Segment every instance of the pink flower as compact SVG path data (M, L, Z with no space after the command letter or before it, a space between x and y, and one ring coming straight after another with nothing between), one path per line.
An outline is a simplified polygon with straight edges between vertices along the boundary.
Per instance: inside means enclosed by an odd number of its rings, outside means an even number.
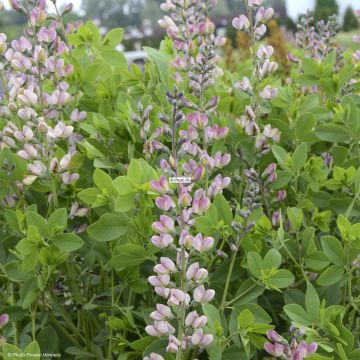
M168 345L166 349L167 352L174 353L178 352L179 348L180 345L181 347L181 343L175 336L171 335L169 337L169 341Z
M197 312L198 311L191 311L187 316L185 320L185 325L188 327L192 327L195 329L204 327L207 323L208 320L206 316L199 316Z
M190 113L187 115L187 119L189 123L190 124L196 128L204 128L208 123L208 118L206 115L199 112L193 112L195 113Z
M191 264L188 268L186 272L186 278L187 280L191 280L196 283L199 284L203 283L206 279L208 275L208 273L206 269L202 268L201 269L198 262Z
M249 19L244 15L242 14L238 17L233 19L232 24L235 29L239 31L248 30L250 26L250 23Z
M0 329L4 327L9 321L9 315L7 314L3 314L1 315L0 316Z
M156 232L160 234L163 233L171 233L174 229L174 221L169 217L165 215L161 215L160 218L160 220L153 223L152 225L152 229Z
M154 287L165 287L169 285L170 281L170 275L168 274L160 274L156 276L154 275L149 277L148 280L150 284Z
M55 41L57 35L55 30L53 29L48 29L44 27L42 27L39 31L37 36L39 41L40 42L44 42L49 43Z
M175 328L166 321L155 321L154 325L150 325L145 328L145 331L151 336L156 337L160 337L162 336L171 334L175 332Z
M79 179L79 175L78 173L74 173L66 172L62 174L61 178L62 180L65 185L69 185L74 183Z
M258 48L257 55L258 59L262 59L265 58L267 59L271 57L272 56L274 51L273 47L269 45L269 46L260 45L259 50Z
M169 185L167 180L164 176L160 176L159 180L157 181L154 180L150 181L150 187L156 192L161 193L159 194L164 194L168 192L170 190Z
M171 208L175 208L176 206L175 202L174 201L171 197L167 195L163 195L162 197L158 197L155 201L156 206L161 210L165 211L169 211Z
M251 6L261 6L263 4L264 0L248 0L248 5Z
M79 110L78 109L74 109L71 114L70 117L71 120L75 122L80 122L86 119L87 115L88 114L84 111L79 112Z
M162 233L164 234L160 234L160 236L154 235L156 236L152 236L151 241L156 247L161 248L165 248L171 244L173 243L173 239L171 235Z
M202 234L200 233L191 239L192 245L194 248L196 250L200 252L209 250L213 245L214 243L214 239L211 237L207 237L203 238Z
M154 267L154 271L158 273L159 274L165 274L172 273L176 271L176 267L173 261L170 259L166 257L161 257L160 260L160 264L158 264Z
M201 214L205 212L210 206L210 200L206 195L205 191L201 189L197 190L196 190L193 198L192 207L192 212L196 214Z
M184 302L185 306L189 306L190 300L190 296L182 291L183 290L175 289L171 289L170 292L170 296L167 303L170 307L171 306L177 307Z
M171 310L168 306L161 304L157 304L156 307L157 310L153 312L150 314L150 318L156 321L159 321L170 320L174 318L174 316L171 311Z
M150 355L143 358L145 359L142 360L164 360L164 359L161 355L154 353L150 353Z
M276 357L279 357L283 355L284 353L285 348L284 345L278 344L277 343L273 344L269 342L266 342L264 346L265 351L272 355Z
M22 53L26 51L29 51L29 53L32 49L32 45L28 39L23 36L21 36L19 40L13 40L11 44L13 49L18 52Z
M264 7L260 7L257 12L256 15L256 20L260 22L264 22L264 23L268 21L272 18L274 14L274 10L273 8L269 8L265 9Z
M215 291L211 289L205 290L205 289L204 285L201 285L194 289L194 291L193 296L195 301L199 303L205 303L209 302L213 299L215 295Z
M196 346L203 348L207 347L213 340L213 335L209 334L204 334L202 329L196 329L194 333L191 338L191 343Z

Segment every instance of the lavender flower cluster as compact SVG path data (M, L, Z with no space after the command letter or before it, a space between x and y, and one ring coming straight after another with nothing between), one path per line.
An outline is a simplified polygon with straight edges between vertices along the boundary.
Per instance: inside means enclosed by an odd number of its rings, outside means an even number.
M79 174L72 168L72 160L76 152L76 144L81 138L75 134L73 123L86 119L86 113L80 111L72 106L73 101L66 78L72 73L72 65L66 63L64 59L70 50L65 41L65 34L74 31L77 26L72 25L65 29L61 17L72 10L71 3L55 19L46 12L46 0L34 0L21 4L16 0L12 0L11 4L14 9L27 17L28 21L24 35L8 44L6 34L0 34L0 53L3 59L1 71L5 91L2 97L0 110L1 116L8 121L0 133L0 148L8 147L16 151L17 155L28 162L27 169L28 173L17 187L21 190L24 185L30 185L37 179L47 179L60 175L62 182L66 185L74 183L79 178Z
M301 339L305 333L303 329L299 329L294 325L290 326L291 339L290 343L284 338L280 335L274 330L270 330L267 334L268 338L271 342L267 342L264 346L265 350L274 357L289 360L302 360L307 358L313 354L317 351L318 344L315 342L307 343Z
M0 329L1 329L8 324L9 320L9 315L7 314L4 314L0 315ZM6 342L6 338L4 336L0 336L0 349L4 346Z
M268 85L263 88L260 87L261 81L275 72L278 68L278 63L271 61L274 50L272 46L268 46L261 44L257 47L257 42L264 36L267 30L266 23L274 16L274 10L271 8L266 8L262 6L264 0L246 0L245 3L247 10L247 14L241 14L233 20L232 24L236 30L244 32L249 35L251 42L251 46L250 50L253 57L253 70L251 79L245 77L235 84L235 88L248 94L251 98L251 104L246 106L245 113L237 121L238 125L244 130L247 135L256 137L255 148L258 156L262 156L270 152L270 147L269 142L280 142L280 130L272 128L270 124L266 125L261 131L259 123L261 115L261 101L269 101L278 95L278 89Z

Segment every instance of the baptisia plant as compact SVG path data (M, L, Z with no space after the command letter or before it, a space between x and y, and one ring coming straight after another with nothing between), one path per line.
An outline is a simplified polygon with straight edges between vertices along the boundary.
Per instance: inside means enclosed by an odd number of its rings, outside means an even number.
M72 123L86 119L86 113L78 111L73 105L74 101L66 78L72 73L72 66L65 61L70 50L66 42L66 31L61 17L71 11L72 5L66 6L61 14L56 6L56 2L52 2L57 15L49 15L46 10L46 0L20 2L12 0L11 4L13 9L27 17L27 26L24 31L24 35L8 44L5 33L0 35L0 49L3 61L2 72L3 87L5 92L2 99L1 114L7 122L1 132L1 148L8 147L16 151L17 155L27 162L27 173L22 182L17 184L17 188L21 191L24 186L29 186L38 180L52 187L52 199L56 207L57 202L56 187L56 180L58 176L65 185L73 184L79 177L73 161L76 154L76 145L80 138L74 132ZM10 194L7 202L16 195ZM73 31L74 27L68 30Z
M168 336L168 345L165 351L176 353L176 359L183 359L191 350L195 353L204 349L213 341L213 335L206 332L207 317L201 314L201 305L211 301L215 295L215 290L205 288L209 272L201 266L205 266L206 253L214 247L214 239L195 231L195 219L206 212L210 206L212 198L230 184L230 179L214 172L230 163L230 155L217 152L211 155L209 151L213 143L224 138L229 130L216 124L211 125L211 115L215 113L219 98L214 96L206 102L206 90L214 80L217 57L214 50L215 38L213 34L214 26L205 15L216 2L176 1L167 1L161 9L172 12L170 17L165 17L161 24L167 27L167 32L179 53L172 65L178 70L184 66L190 80L189 87L191 93L197 96L199 102L189 100L175 85L173 93L167 92L167 98L171 108L171 117L161 113L158 118L163 122L163 126L155 130L154 134L148 137L148 151L161 151L168 154L168 159L161 159L160 166L164 175L151 183L151 187L159 196L154 203L163 212L158 221L154 222L152 227L156 234L151 239L152 243L166 253L154 268L157 275L149 277L149 281L159 296L167 300L166 304L156 304L156 310L149 315L154 321L153 325L146 326L146 330L150 335L159 337ZM161 355L152 353L147 359L162 359ZM182 76L177 72L174 77L177 82L182 82ZM169 149L166 142L167 137L171 145Z

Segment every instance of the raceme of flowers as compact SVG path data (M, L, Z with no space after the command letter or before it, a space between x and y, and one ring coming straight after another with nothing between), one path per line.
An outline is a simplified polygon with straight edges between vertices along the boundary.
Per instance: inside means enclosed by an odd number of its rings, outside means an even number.
M49 16L45 9L46 1L42 0L22 4L15 0L11 0L12 7L17 11L27 17L28 23L23 36L7 44L6 34L0 34L0 50L3 61L2 70L5 83L5 91L2 99L1 114L3 118L7 119L7 124L2 130L0 136L0 148L9 147L15 150L19 157L27 161L28 175L16 186L19 190L31 184L38 179L52 179L58 174L65 185L73 184L80 177L73 167L72 160L76 153L76 144L82 138L75 134L73 123L86 119L86 114L73 107L73 99L66 79L72 72L72 66L65 61L70 50L65 41L65 35L71 31L75 31L76 27L70 25L66 31L60 17L71 11L71 5L65 7L62 14L55 18ZM7 201L11 201L15 195L10 194Z

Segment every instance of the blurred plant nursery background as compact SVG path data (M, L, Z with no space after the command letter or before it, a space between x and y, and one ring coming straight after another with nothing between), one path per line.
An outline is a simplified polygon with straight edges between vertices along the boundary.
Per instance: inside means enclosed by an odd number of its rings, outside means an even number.
M74 11L67 16L67 22L74 22L78 20L85 22L91 20L99 26L104 33L110 29L120 27L125 28L125 37L120 51L141 51L143 46L157 47L163 36L163 31L157 21L163 16L160 6L162 0L73 0ZM340 1L334 0L268 0L266 5L274 7L276 14L276 18L270 26L269 36L273 37L274 42L286 42L289 47L294 40L294 35L299 18L309 10L313 12L315 20L326 20L332 14L337 14L340 27L338 38L339 45L345 47L352 46L352 38L359 25L353 11L360 8L360 0L344 0ZM225 50L229 54L236 49L247 49L247 40L243 35L237 34L231 25L231 20L233 16L243 11L243 0L219 0L216 10L211 14L219 34L227 34L228 40ZM0 17L0 32L6 33L10 39L18 37L24 29L25 17L11 9L6 0L4 0ZM68 4L68 0L55 0L59 8L63 8ZM131 61L136 61L136 52L129 55Z

